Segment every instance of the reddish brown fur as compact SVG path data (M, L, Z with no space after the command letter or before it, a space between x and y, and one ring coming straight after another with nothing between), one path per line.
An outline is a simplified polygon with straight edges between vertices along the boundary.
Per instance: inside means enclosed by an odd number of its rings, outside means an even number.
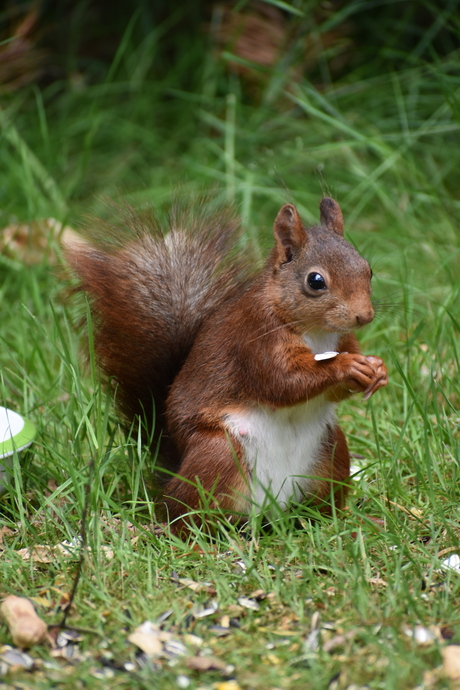
M331 514L332 509L331 502L331 495L336 509L339 510L343 508L349 491L350 457L347 444L346 439L342 430L339 426L335 426L330 432L324 444L319 466L317 474L319 478L324 477L324 481L319 481L313 502L319 507L321 511L327 514ZM333 483L337 483L335 487Z
M194 431L188 439L182 452L182 461L179 474L171 479L166 486L164 492L169 519L176 522L173 530L178 533L184 532L184 522L178 519L187 511L200 508L201 502L200 498L203 494L211 508L218 507L232 515L243 514L247 509L250 492L250 478L248 469L243 459L241 446L222 432Z
M286 204L275 221L275 246L262 271L248 283L236 259L229 269L220 269L234 239L234 231L227 228L227 241L209 250L210 234L202 229L198 234L198 248L177 248L177 260L158 278L156 260L168 261L168 252L160 248L167 243L154 239L155 247L141 235L129 247L114 253L95 250L86 244L74 247L70 259L92 301L96 322L96 348L102 369L120 383L123 412L129 417L151 407L152 391L162 420L163 442L171 454L166 466L179 472L166 484L165 497L171 519L178 519L190 510L201 508L200 490L213 495L214 504L235 514L245 510L250 501L251 476L239 441L229 439L224 420L228 410L262 405L274 410L299 404L324 393L331 402L338 402L361 390L367 398L387 382L386 368L381 359L362 355L353 330L373 320L373 310L370 298L370 270L368 264L343 238L343 217L335 201L325 198L321 203L322 226L305 229L294 206ZM337 425L324 440L318 463L315 499L326 511L332 492L337 509L343 506L348 487L331 488L331 482L346 483L349 475L349 456L345 437ZM339 332L338 357L318 363L303 337ZM213 268L208 270L209 281L201 280L197 301L183 308L188 292L179 292L187 267L199 268L206 257ZM311 270L323 273L329 288L320 294L314 293L305 280ZM138 255L141 245L153 254L147 265ZM180 302L183 311L173 319L169 318ZM170 307L163 296L164 291L180 293L168 296Z

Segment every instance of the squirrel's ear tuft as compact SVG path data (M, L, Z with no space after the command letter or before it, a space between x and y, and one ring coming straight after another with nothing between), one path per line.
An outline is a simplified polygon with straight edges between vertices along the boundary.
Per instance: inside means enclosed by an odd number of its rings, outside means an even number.
M274 225L274 234L276 241L276 247L279 260L280 263L286 263L292 260L297 253L305 244L307 239L307 235L302 222L295 206L291 204L285 204L280 210L276 218Z
M339 205L334 199L325 196L321 201L320 206L320 214L321 224L325 226L330 230L335 232L343 237L344 231L343 215Z

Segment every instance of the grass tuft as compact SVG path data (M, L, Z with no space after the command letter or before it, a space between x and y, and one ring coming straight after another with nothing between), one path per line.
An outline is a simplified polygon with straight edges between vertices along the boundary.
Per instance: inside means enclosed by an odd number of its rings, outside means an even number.
M134 429L126 434L114 414L114 391L103 388L93 356L85 368L81 355L82 339L73 305L63 304L58 240L47 235L35 263L27 264L22 245L4 241L0 255L2 329L0 335L0 404L20 412L37 424L38 436L28 455L13 458L10 486L0 498L0 592L35 597L48 624L58 622L75 577L88 486L87 553L68 624L83 630L75 666L56 660L44 646L30 650L39 663L32 675L10 670L6 680L45 688L99 685L101 672L113 688L178 688L178 676L186 676L189 688L377 688L450 687L439 670L445 645L460 644L460 573L443 568L444 559L460 550L459 222L460 92L457 2L434 10L429 1L379 5L352 1L323 14L322 3L264 3L283 16L292 34L290 48L279 64L262 67L235 55L235 46L215 44L215 25L181 5L171 11L142 2L119 23L108 50L89 60L84 43L87 3L77 3L59 76L3 95L0 116L0 222L5 228L46 218L80 226L86 214L104 214L104 197L126 198L138 208L153 203L161 210L177 195L177 183L187 195L212 185L217 200L236 202L250 238L266 256L274 217L282 203L293 200L306 222L316 222L321 194L332 194L343 208L347 236L373 264L376 319L360 335L364 352L382 356L390 370L390 385L365 404L358 397L340 406L340 419L354 457L353 490L345 515L326 520L304 504L276 516L269 530L260 515L253 514L245 531L206 513L218 526L212 540L196 530L185 544L153 529L161 509L152 477L156 461ZM142 663L126 637L137 625L166 615L161 625L186 647L186 655ZM212 655L224 661L228 668L201 673L187 666L189 657ZM308 36L319 49L310 66L296 67ZM21 550L60 545L41 562ZM425 645L413 636L417 625L433 633ZM201 618L191 615L216 600L217 612ZM235 625L221 638L213 628L227 618ZM257 611L238 602L251 597L262 589ZM6 627L2 627L0 643L11 643ZM195 590L179 582L186 578L198 584Z

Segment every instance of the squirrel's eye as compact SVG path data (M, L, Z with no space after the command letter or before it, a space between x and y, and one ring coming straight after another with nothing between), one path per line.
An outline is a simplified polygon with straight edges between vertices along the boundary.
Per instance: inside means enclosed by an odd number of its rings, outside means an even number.
M322 275L315 272L311 272L307 277L307 284L309 288L313 290L318 291L326 289L326 283Z

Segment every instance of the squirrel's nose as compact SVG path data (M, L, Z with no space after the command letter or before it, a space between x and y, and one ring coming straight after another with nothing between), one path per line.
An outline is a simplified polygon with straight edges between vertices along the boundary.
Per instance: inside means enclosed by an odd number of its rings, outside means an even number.
M356 321L359 326L363 326L369 323L373 320L374 316L374 309L370 309L362 312L356 316Z

